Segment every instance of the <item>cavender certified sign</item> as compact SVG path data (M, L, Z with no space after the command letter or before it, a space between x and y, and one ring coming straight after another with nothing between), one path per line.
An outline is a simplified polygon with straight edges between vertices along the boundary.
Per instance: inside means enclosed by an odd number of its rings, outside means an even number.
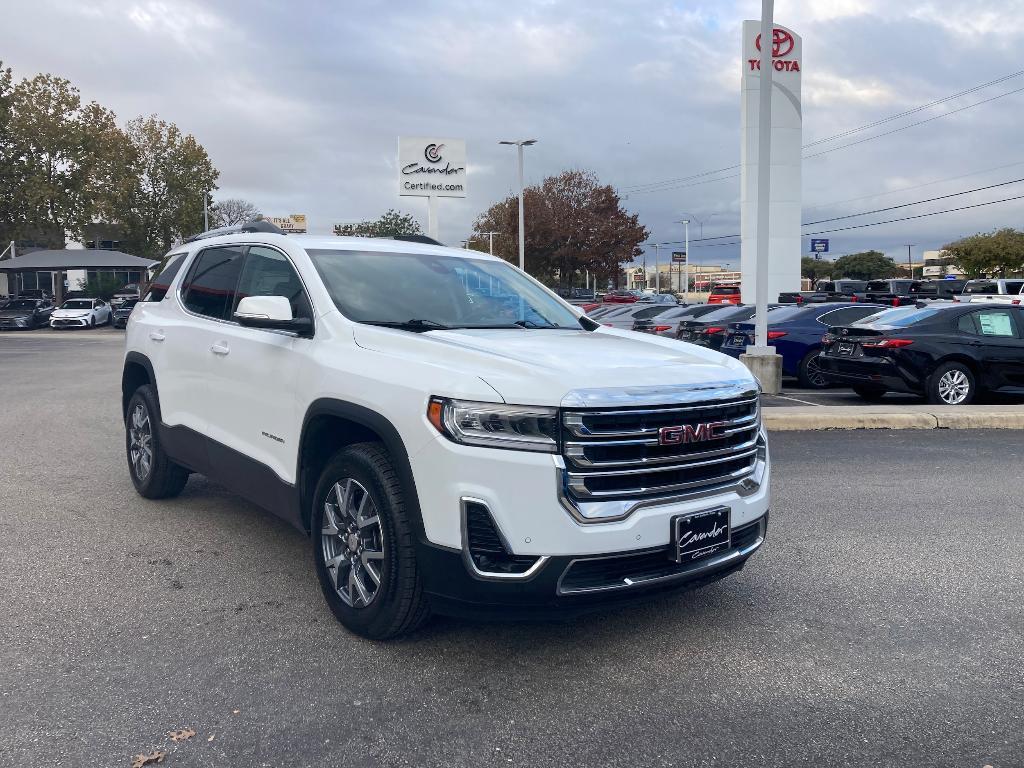
M466 150L465 141L461 139L414 137L400 137L398 155L399 195L433 197L466 197Z

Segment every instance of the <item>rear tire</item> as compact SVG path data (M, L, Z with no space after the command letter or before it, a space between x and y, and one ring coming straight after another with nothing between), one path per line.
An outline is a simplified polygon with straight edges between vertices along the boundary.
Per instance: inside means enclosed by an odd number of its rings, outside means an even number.
M171 461L163 450L159 434L159 411L154 389L148 384L138 388L129 401L125 419L126 453L131 478L138 493L145 498L154 499L170 498L178 495L184 487L189 477L189 471Z
M971 403L979 393L975 377L971 370L962 363L950 362L939 366L928 379L926 395L929 404L952 405L966 405Z
M352 632L374 640L384 640L411 633L429 617L429 605L423 591L416 558L415 539L401 484L387 451L378 443L359 443L338 452L323 469L314 495L311 522L315 565L325 599L337 619Z
M798 373L798 380L802 387L813 389L822 389L827 388L830 384L823 371L817 362L817 358L819 355L819 350L815 349L810 352L804 357L799 366Z
M871 402L879 402L886 394L887 390L881 387L865 386L860 385L852 387L853 391L860 397L866 401Z

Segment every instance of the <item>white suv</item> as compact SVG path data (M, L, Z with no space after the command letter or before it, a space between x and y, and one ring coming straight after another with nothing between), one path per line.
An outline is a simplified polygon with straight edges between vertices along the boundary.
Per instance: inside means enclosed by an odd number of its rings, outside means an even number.
M512 265L478 252L446 248L422 238L374 239L282 235L260 221L228 233L209 232L175 250L128 322L122 393L129 470L138 492L149 499L177 495L191 472L202 473L292 523L312 538L315 564L327 603L346 627L367 637L388 638L414 629L431 613L533 617L550 612L573 613L660 590L708 583L740 568L766 537L769 497L767 442L760 423L757 384L745 367L725 355L672 340L600 326Z

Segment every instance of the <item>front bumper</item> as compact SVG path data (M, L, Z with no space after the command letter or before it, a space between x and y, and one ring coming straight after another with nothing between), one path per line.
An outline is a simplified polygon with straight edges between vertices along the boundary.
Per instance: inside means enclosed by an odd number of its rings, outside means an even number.
M7 330L26 329L30 326L31 322L30 318L24 317L17 317L15 318L0 318L0 330Z
M89 327L89 317L82 317L80 318L52 318L50 322L51 327L56 328L81 327Z
M758 519L733 529L733 547L697 564L679 565L668 557L668 546L608 554L592 557L555 556L546 558L526 579L498 580L477 577L467 567L462 553L424 543L420 545L419 558L421 574L433 611L447 615L514 620L529 618L566 617L627 603L666 592L693 589L709 584L739 570L762 545L767 538L768 512Z

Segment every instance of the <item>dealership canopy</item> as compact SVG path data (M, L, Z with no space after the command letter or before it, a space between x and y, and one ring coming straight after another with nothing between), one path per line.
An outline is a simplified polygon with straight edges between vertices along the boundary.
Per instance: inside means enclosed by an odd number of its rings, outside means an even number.
M42 271L83 269L90 270L94 269L145 270L156 265L156 261L113 250L91 249L62 249L58 250L38 250L10 259L0 261L0 272Z

